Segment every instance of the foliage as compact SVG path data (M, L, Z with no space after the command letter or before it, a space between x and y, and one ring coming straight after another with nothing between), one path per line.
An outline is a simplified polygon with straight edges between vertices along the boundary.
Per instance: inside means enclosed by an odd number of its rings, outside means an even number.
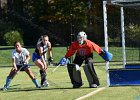
M8 31L14 28L15 28L13 24L11 22L7 22L3 19L0 19L0 32L5 32L8 30ZM4 33L0 33L2 34Z
M7 1L12 3L8 7L9 11L14 12L16 12L16 16L12 16L10 13L9 15L13 17L9 18L8 22L13 19L13 23L19 24L18 27L22 28L22 31L24 31L24 36L25 44L28 45L35 45L35 41L30 41L33 39L37 39L43 32L38 28L42 27L45 29L50 32L52 37L57 37L57 39L55 38L49 40L52 40L52 43L57 44L58 40L57 40L59 37L59 40L63 39L67 42L66 43L70 44L72 39L76 37L75 34L80 31L82 30L86 31L89 39L93 41L98 43L103 44L104 39L103 30L103 15L102 0L11 0L13 1L9 0ZM108 16L108 22L111 23L109 29L109 36L110 34L109 41L121 42L120 41L120 16L119 14L120 10L118 6L110 5L107 6ZM133 16L125 16L126 20L131 19L136 22L138 23L140 22L135 19L138 19L140 15L139 16L139 12L135 9L129 9L126 7L128 13L135 12L131 14ZM131 33L130 34L128 38L130 38L132 32L128 31L127 34ZM17 16L21 17L17 21ZM0 31L4 34L6 33L2 31ZM28 39L27 41L27 38L31 38L30 40ZM133 36L137 38L139 37L135 36ZM114 19L118 19L119 20L114 20ZM1 39L3 37L1 36L0 36ZM29 22L31 23L29 26ZM126 8L125 11L126 13Z
M14 23L10 20L8 18L7 14L5 14L1 17L0 22L0 36L1 42L0 40L0 45L7 45L6 41L7 43L7 40L5 40L4 35L9 32L11 33L14 29L14 31L18 31L18 32L22 33L21 27L20 29L19 27L14 24L16 23ZM9 37L13 35L11 34L9 34ZM10 16L11 16L11 15L10 14ZM13 44L12 43L12 45L13 45Z
M128 40L136 43L140 43L140 26L138 25L133 24L129 24L126 28L126 39L128 39Z
M0 39L1 39L0 43L1 45L5 45L3 38L4 34L9 31L13 29L16 29L14 25L12 25L14 24L9 21L8 22L3 19L0 19Z
M8 46L12 46L13 45L15 41L20 41L23 45L23 41L21 33L20 33L17 31L10 31L4 34L4 41L5 39L6 43Z

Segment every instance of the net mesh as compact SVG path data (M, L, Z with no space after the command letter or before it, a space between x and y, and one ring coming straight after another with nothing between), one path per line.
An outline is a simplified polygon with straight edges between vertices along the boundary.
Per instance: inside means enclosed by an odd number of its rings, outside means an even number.
M126 57L126 64L132 63L135 64L140 64L140 19L139 21L140 14L140 10L139 6L125 6L124 8L123 6L124 14L124 23L125 37L125 41L126 51L125 49ZM109 12L108 11L108 26L109 44L109 48L112 53L113 51L113 57L114 57L112 62L122 62L123 60L122 41L121 24L121 15L120 6L110 5L107 6L108 10L110 9L114 9L114 12Z

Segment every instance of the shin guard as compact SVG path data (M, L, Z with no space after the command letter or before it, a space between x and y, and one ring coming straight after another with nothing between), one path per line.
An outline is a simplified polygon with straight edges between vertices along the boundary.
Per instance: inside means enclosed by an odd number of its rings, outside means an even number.
M37 79L34 79L32 80L36 87L39 88L40 86Z
M43 84L46 80L46 75L47 77L46 72L45 72L41 70L40 70L41 80L41 85L43 85Z
M99 86L100 85L99 80L95 71L94 66L93 68L93 63L89 63L84 66L83 67L85 74L89 83L89 85L93 84L97 84Z
M72 82L73 86L78 87L82 86L82 81L80 67L78 65L74 64L68 64L67 67L70 79L71 79L71 84Z
M6 80L6 84L4 86L5 88L9 88L9 86L11 82L12 79L8 76L7 76Z

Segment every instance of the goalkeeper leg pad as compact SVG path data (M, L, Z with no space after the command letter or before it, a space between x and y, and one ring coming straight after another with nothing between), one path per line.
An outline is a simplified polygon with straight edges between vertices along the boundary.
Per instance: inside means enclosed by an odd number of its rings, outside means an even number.
M70 79L71 79L71 83L73 84L73 88L78 88L82 86L82 81L80 67L76 64L68 64L67 67Z
M84 66L83 67L85 74L89 83L89 85L90 87L94 85L95 83L98 87L100 85L99 80L95 71L94 66L93 68L93 63L89 63Z

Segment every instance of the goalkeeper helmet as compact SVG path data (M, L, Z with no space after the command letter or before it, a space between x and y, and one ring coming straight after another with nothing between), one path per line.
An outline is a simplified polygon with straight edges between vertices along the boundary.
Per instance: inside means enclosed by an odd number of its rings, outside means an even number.
M87 38L87 36L85 32L84 31L80 31L82 32L79 32L77 36L77 40L79 44L83 44L84 42Z

